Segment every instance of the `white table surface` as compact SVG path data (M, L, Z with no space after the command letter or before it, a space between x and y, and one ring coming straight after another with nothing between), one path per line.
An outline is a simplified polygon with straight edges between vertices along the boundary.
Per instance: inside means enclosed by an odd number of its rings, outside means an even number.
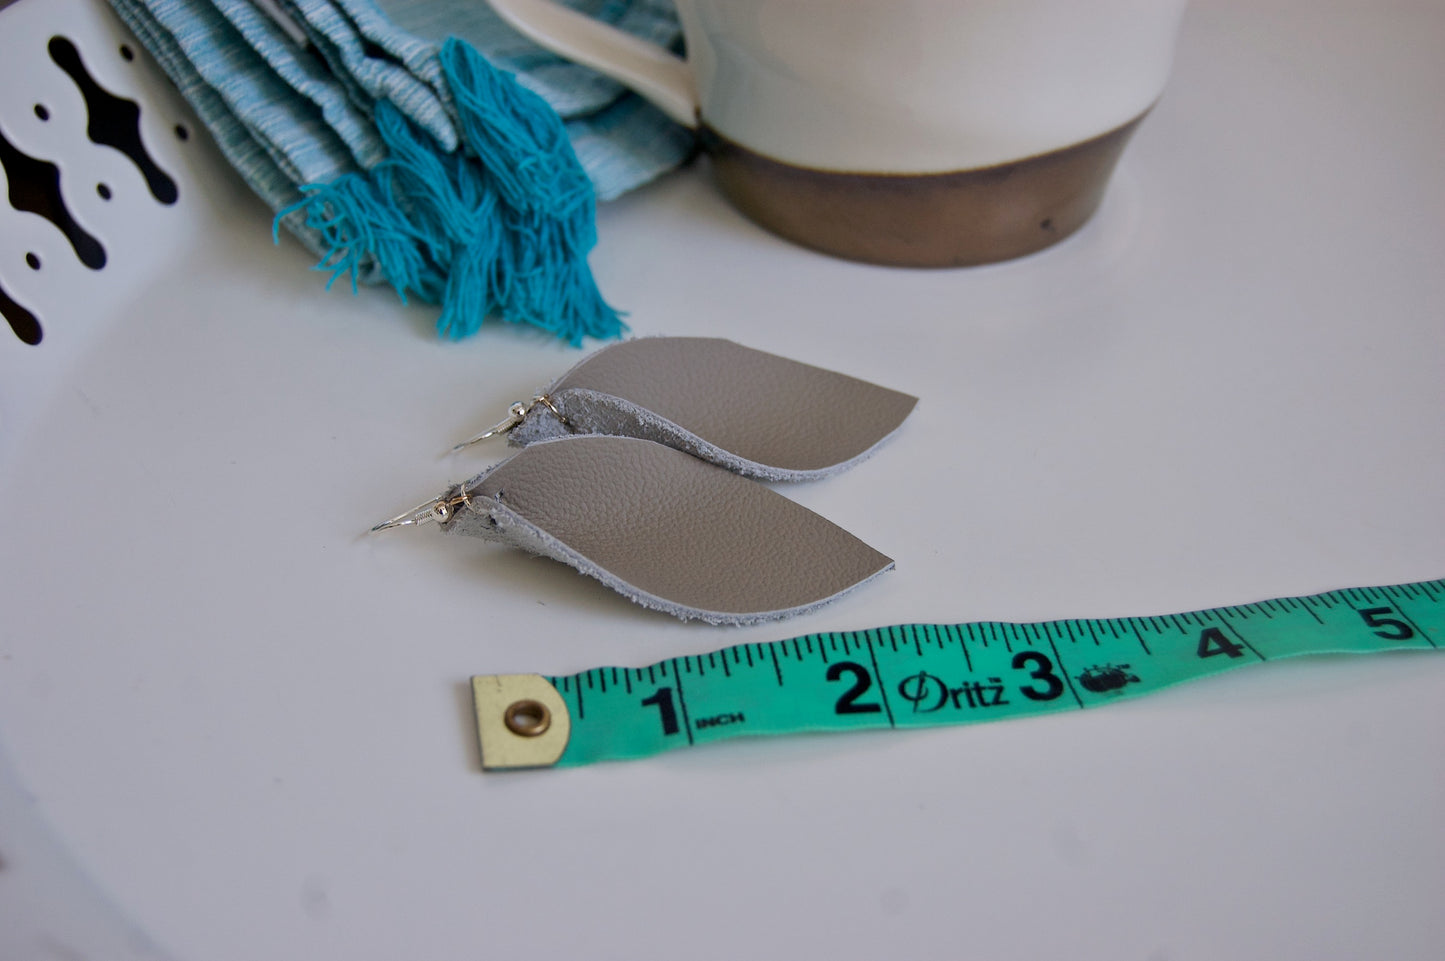
M365 536L366 527L505 455L494 447L447 460L438 455L572 364L579 354L538 334L497 324L459 345L434 339L429 308L399 306L387 290L325 293L295 244L270 245L267 213L224 175L206 144L163 137L181 107L156 91L148 133L183 188L176 209L140 203L128 217L81 205L114 252L107 277L68 279L59 242L0 204L0 277L38 303L92 298L93 310L52 309L40 347L0 338L0 958L212 959L580 958L1439 959L1445 950L1445 659L1429 654L1271 664L1096 711L926 732L736 741L643 761L510 775L480 774L465 682L472 673L565 673L813 632L910 621L1026 620L1162 613L1445 574L1445 3L1196 0L1187 17L1171 86L1128 150L1098 218L1071 241L1031 259L982 269L919 273L842 263L777 241L724 206L702 162L601 210L595 274L638 334L713 334L917 393L922 404L890 446L844 476L783 490L897 559L897 570L813 615L781 624L720 630L645 612L558 564L424 530ZM18 278L14 257L48 242L55 270ZM2 110L26 100L0 92L0 124L25 144L40 136ZM102 63L96 70L118 90L140 82ZM139 188L134 171L115 160L115 182Z

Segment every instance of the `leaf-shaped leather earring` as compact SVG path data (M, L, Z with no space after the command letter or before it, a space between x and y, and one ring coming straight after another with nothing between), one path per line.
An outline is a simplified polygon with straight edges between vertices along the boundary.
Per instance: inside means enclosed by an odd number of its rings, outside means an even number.
M504 432L517 447L568 434L601 434L642 438L681 450L736 472L768 480L810 480L841 471L867 457L902 424L917 402L917 398L839 373L742 346L724 339L689 337L647 337L607 346L582 360L528 404L515 404L508 419L458 447Z
M445 533L473 535L502 542L567 563L646 607L714 623L749 623L806 612L893 567L893 561L822 517L757 483L677 450L642 439L591 435L561 437L532 444L506 461L375 529L436 521Z

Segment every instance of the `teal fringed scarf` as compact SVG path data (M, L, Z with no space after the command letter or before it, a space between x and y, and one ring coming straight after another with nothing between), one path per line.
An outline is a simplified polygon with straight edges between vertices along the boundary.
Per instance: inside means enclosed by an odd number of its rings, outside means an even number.
M404 301L411 292L426 302L442 304L437 332L455 339L474 333L487 316L538 326L579 345L584 337L611 338L625 329L616 311L603 300L586 265L586 256L596 242L593 188L574 153L560 119L540 97L520 86L512 76L494 67L467 44L451 37L441 46L440 61L451 91L463 149L448 155L386 100L376 104L375 123L390 155L368 172L347 174L327 184L305 184L306 198L278 213L276 227L293 211L305 211L307 225L321 232L329 246L320 268L357 282L363 264L373 260Z
M108 0L189 101L231 165L276 213L275 235L283 226L318 256L320 269L353 284L389 282L401 297L439 304L438 333L455 339L472 334L489 317L538 326L578 345L585 337L613 337L625 330L617 312L604 301L585 261L595 242L594 205L640 185L683 161L693 149L692 135L613 82L542 51L513 32L480 0ZM679 35L670 0L565 0L570 6L664 45ZM425 36L438 28L457 35L436 43Z

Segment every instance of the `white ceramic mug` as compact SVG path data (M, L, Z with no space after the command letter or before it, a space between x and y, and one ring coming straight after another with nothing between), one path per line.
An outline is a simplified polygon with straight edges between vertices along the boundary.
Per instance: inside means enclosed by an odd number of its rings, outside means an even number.
M509 23L546 48L612 76L649 98L676 120L700 130L724 192L742 211L777 233L829 253L870 262L926 266L991 262L1032 252L1071 234L1094 213L1123 146L1166 85L1185 0L676 0L688 50L686 61L548 0L488 0Z

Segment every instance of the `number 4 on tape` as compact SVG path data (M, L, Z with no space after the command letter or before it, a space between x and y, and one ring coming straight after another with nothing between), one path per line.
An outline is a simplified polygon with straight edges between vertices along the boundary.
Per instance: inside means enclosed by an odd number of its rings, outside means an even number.
M1384 587L1360 588L1166 616L1025 623L913 624L859 631L813 634L775 642L732 646L709 654L678 657L640 668L602 667L567 676L487 675L471 679L484 770L565 766L639 757L737 736L964 724L1097 706L1241 666L1290 656L1436 649L1445 638L1445 579Z

